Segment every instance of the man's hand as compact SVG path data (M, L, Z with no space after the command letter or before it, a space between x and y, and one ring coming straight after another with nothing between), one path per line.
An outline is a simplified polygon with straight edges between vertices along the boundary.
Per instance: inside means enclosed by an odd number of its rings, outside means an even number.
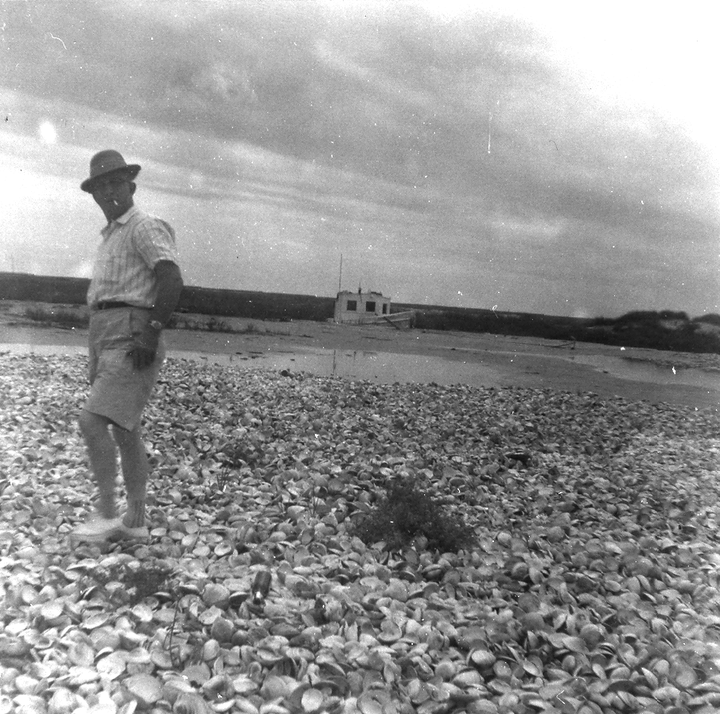
M157 281L157 295L152 312L153 320L163 325L167 324L177 304L183 285L182 279L179 267L169 260L160 260L154 268ZM134 368L139 370L150 366L155 360L161 331L154 328L148 322L140 334L135 337L133 346L127 353L132 356Z
M134 368L139 370L148 367L154 362L158 346L160 332L149 325L145 325L142 332L135 337L133 346L128 353L132 358Z

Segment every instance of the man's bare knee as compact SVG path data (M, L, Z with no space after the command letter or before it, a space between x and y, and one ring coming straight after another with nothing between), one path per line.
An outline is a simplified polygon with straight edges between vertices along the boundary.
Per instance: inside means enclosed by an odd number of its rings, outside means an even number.
M84 436L89 439L103 437L108 433L109 420L107 418L89 411L84 408L80 413L78 421L80 428Z
M142 442L139 429L127 430L113 423L112 428L112 432L116 442L121 449L128 448L133 448Z

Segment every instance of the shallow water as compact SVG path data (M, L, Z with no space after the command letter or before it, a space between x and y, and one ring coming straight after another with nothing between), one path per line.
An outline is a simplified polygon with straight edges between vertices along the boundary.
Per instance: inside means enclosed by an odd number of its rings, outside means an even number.
M670 366L655 364L651 362L642 362L605 355L578 355L572 359L579 364L584 364L622 379L647 382L656 384L671 385L684 385L715 389L720 389L720 373L691 368L677 368Z
M508 383L508 374L478 362L411 354L400 354L376 351L328 350L310 353L277 353L267 352L233 354L175 350L169 350L169 356L245 368L284 369L294 372L307 372L321 376L332 376L383 383L406 382L448 384L461 383L476 386L498 386ZM720 374L696 369L676 369L647 362L639 362L606 355L577 355L557 357L537 354L539 358L571 362L621 379L652 384L686 386L720 391ZM0 352L47 354L86 354L87 348L83 345L48 345L28 343L5 343L0 346Z
M209 361L214 363L281 370L285 369L294 372L307 372L321 376L336 376L350 379L367 380L383 383L406 382L448 384L461 383L478 386L496 386L500 384L503 376L501 372L478 363L462 362L429 356L363 351L328 350L322 353L300 354L296 353L252 355L222 355L185 352L172 352L176 356Z

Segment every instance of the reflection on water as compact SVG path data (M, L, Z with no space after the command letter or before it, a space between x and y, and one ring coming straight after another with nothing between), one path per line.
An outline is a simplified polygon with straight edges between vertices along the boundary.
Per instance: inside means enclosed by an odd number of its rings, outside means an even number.
M322 353L296 354L257 353L252 355L205 354L194 352L174 352L177 356L210 361L215 363L254 366L279 370L302 371L322 376L336 376L354 379L364 379L382 383L407 382L447 384L461 383L478 386L500 386L509 382L507 373L474 361L467 362L430 356L362 351L328 350ZM653 384L698 386L707 389L720 390L720 375L696 369L677 369L605 355L558 357L538 354L538 358L571 361L608 374L618 378Z
M499 386L502 373L481 364L461 362L434 357L379 352L330 350L319 353L289 353L285 354L269 353L231 354L173 350L168 352L168 356L189 359L216 364L229 365L250 369L257 368L306 372L320 376L337 376L351 379L368 380L382 383L407 382L447 384L463 383L480 386ZM29 353L44 355L67 354L87 354L87 348L82 346L15 344L0 345L0 352Z
M266 361L275 368L310 372L314 374L388 383L400 382L435 383L443 385L461 383L472 385L496 386L500 384L502 375L499 371L478 363L453 361L437 357L379 352L353 351L335 350L326 354L288 355L289 356L269 355Z
M441 357L369 351L329 350L310 353L268 353L264 352L232 354L171 350L169 356L245 368L286 369L295 372L307 372L321 376L333 376L386 383L407 382L447 384L461 383L478 386L500 386L508 383L508 374L474 361L465 362ZM574 362L621 379L660 385L685 385L720 391L720 374L694 369L679 369L605 355L578 355L558 357L536 355L544 359L556 359ZM25 343L7 343L0 345L0 352L33 353L44 355L67 354L87 354L85 345L45 345Z
M321 353L291 353L285 354L269 353L228 355L178 351L170 353L179 357L203 360L209 362L250 368L257 367L295 372L306 372L320 376L336 376L351 379L374 381L380 383L409 382L447 384L463 383L473 385L496 386L500 384L501 373L481 364L460 362L427 356L363 351L328 350Z

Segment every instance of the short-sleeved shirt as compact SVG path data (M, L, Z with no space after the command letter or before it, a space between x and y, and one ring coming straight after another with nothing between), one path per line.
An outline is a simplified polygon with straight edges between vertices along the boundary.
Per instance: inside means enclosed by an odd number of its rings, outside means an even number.
M100 301L116 301L143 308L153 308L157 294L157 286L154 269L158 262L167 260L179 266L179 260L174 229L162 219L150 215L133 206L124 214L101 230L102 242L97 252L92 278L87 296L88 305L92 308Z

